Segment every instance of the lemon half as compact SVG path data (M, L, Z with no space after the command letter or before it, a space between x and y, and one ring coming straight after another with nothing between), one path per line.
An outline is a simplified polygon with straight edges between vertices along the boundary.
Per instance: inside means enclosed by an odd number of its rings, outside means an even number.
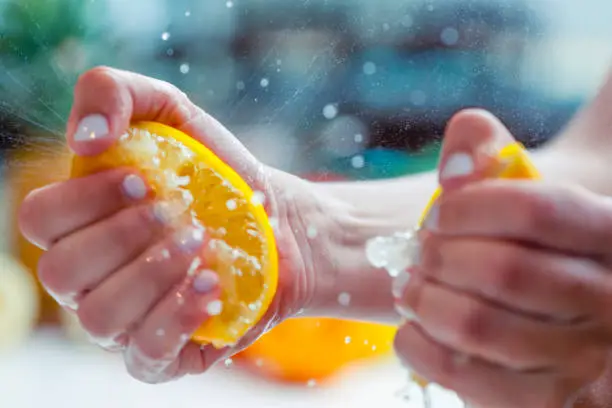
M164 202L177 226L192 223L203 226L211 239L210 250L206 250L206 265L217 272L220 278L222 309L220 314L210 317L193 336L193 340L202 344L211 344L218 348L235 344L242 336L260 320L269 307L276 292L278 281L278 258L273 229L263 206L263 194L254 192L240 176L204 145L186 134L168 126L151 122L137 122L110 148L99 156L87 157L73 156L71 177L80 177L117 167L130 167L136 169L148 182L155 194L155 199Z

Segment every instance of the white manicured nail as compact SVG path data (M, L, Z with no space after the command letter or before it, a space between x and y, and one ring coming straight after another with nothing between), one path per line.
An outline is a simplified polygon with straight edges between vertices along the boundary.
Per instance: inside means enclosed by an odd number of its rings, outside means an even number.
M179 247L179 249L187 253L192 253L196 251L202 247L204 240L205 233L203 229L191 226L178 232L175 237L177 246Z
M451 155L440 172L440 180L446 180L457 177L462 177L470 175L474 172L474 162L472 158L469 154L463 153L456 153Z
M407 320L409 322L418 322L418 317L412 308L409 307L405 305L397 303L395 306L396 311L400 314L400 316Z
M209 316L216 316L220 314L221 314L223 307L223 303L219 300L213 300L207 304L206 311Z
M109 127L108 120L103 115L97 114L93 114L88 116L87 116L81 120L74 135L74 141L79 142L84 142L102 139L109 136Z
M193 281L193 287L197 292L202 294L206 294L212 291L219 283L219 279L218 275L214 272L210 270L203 270L197 275Z
M133 200L140 200L144 198L147 194L147 188L145 183L143 179L136 175L132 174L125 177L122 183L123 190L127 197Z

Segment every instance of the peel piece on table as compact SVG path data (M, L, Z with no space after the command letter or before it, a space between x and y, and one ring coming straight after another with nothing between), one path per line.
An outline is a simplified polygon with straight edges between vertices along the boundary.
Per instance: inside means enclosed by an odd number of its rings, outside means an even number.
M71 177L80 177L118 167L132 168L144 177L154 192L154 200L164 202L177 226L189 223L203 226L211 239L210 250L206 250L206 266L218 273L221 281L221 299L223 307L220 314L209 318L193 336L193 340L202 344L211 344L218 348L235 344L243 335L259 321L268 309L276 292L278 280L278 258L273 229L262 203L262 193L256 194L238 174L205 146L186 134L168 126L152 122L137 122L108 150L99 155L91 157L73 156Z

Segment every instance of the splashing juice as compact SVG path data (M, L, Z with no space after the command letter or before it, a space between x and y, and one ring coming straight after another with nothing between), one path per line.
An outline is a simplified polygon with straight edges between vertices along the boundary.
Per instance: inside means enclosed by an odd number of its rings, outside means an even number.
M367 242L366 248L367 258L374 267L383 268L394 278L411 266L418 263L418 257L419 245L417 241L417 234L430 209L442 193L442 189L438 187L424 210L416 228L410 231L398 232L388 237L376 237ZM539 173L531 161L524 147L518 143L512 143L502 148L494 154L494 158L489 177L494 178L517 179L540 179ZM430 408L432 404L431 397L429 393L429 382L414 373L409 373L409 383L406 389L399 391L404 398L410 398L416 386L421 395L422 405L426 408ZM392 290L395 297L402 296L395 286Z

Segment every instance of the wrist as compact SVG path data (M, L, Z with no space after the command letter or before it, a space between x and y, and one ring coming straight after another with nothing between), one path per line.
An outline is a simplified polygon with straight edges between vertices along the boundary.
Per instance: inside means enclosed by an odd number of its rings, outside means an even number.
M316 263L314 285L311 299L304 313L308 316L330 317L396 323L400 320L394 308L391 290L391 278L386 271L372 267L366 257L365 247L369 239L413 228L436 185L436 174L425 174L395 180L371 182L325 183L310 183L310 195L317 201L301 216L316 234L315 239L310 239L308 247Z

